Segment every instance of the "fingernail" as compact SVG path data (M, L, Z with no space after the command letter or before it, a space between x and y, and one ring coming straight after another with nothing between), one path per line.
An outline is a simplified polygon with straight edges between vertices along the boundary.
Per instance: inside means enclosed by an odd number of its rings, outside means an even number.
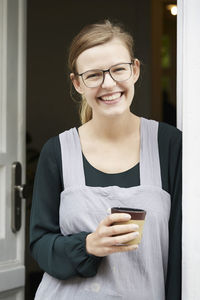
M139 229L139 226L137 224L133 224L132 227L134 230L137 229Z
M107 214L111 214L111 208L108 208L107 210Z
M126 215L125 213L124 218L129 219L131 219L131 215L127 214Z

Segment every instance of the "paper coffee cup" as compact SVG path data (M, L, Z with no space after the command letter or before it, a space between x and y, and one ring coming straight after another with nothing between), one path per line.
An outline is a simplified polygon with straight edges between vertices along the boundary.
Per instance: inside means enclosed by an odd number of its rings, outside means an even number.
M112 207L111 209L111 213L127 213L131 215L131 219L127 221L120 222L116 222L112 225L120 225L134 223L132 224L136 224L140 227L135 231L137 231L139 232L139 236L132 240L123 244L130 245L139 244L141 241L143 229L146 213L146 211L141 209L137 209L124 207Z

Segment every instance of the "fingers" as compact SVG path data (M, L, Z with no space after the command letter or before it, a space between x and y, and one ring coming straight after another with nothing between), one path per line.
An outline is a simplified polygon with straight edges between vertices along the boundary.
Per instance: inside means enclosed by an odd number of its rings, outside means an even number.
M138 249L138 245L130 245L126 246L122 245L124 246L114 246L110 247L105 251L109 254L120 252L126 252Z
M115 213L108 216L103 220L102 221L99 227L99 228L98 232L101 237L105 237L119 235L135 231L138 231L139 226L138 225L133 223L129 224L118 224L120 223L129 221L131 217L129 214L125 214L119 213L120 214ZM115 225L111 225L114 223L119 223Z
M120 214L116 213L114 213L109 215L103 220L102 220L101 224L105 226L109 226L114 223L117 222L127 221L131 219L131 216L129 214L119 213Z
M125 234L121 235L120 235L113 237L108 238L106 242L107 246L114 246L127 243L128 242L138 237L139 236L139 232L132 232L130 233Z
M135 231L138 231L139 227L137 224L132 223L132 224L117 225L113 225L108 227L105 227L106 233L105 231L105 236L112 236L119 235Z
M133 250L138 248L138 245L126 245L126 243L138 237L139 234L138 229L139 228L137 224L127 222L132 218L129 214L119 213L120 214L115 213L109 215L104 219L100 223L95 232L88 235L86 241L86 249L88 253L98 256L105 256L117 252L124 252ZM118 224L112 224L116 222Z

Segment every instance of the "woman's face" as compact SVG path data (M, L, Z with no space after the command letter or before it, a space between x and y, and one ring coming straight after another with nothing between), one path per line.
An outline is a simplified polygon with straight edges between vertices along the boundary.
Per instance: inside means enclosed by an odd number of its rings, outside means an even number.
M93 118L97 115L100 116L118 116L129 111L134 95L134 85L139 76L139 61L135 60L133 65L131 65L132 71L132 75L127 81L117 82L113 80L108 72L106 71L103 83L99 86L90 88L85 85L81 77L75 77L73 73L70 76L73 82L75 89L86 98L88 105L92 108ZM119 39L114 39L104 44L93 47L82 52L79 56L76 63L77 73L81 74L87 71L96 69L105 70L109 69L111 66L122 63L131 63L131 58L129 52L123 42Z

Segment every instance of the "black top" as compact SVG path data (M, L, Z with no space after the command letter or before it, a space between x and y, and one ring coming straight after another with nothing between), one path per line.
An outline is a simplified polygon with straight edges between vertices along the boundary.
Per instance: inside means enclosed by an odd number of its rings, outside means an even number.
M30 248L32 255L42 269L51 275L59 279L67 279L73 276L78 276L87 277L94 276L98 271L98 266L103 258L90 255L86 252L85 245L85 240L88 232L82 232L65 236L61 234L59 226L59 212L60 194L63 190L63 182L61 152L59 136L57 136L49 139L43 147L40 155L35 178L31 213L30 236ZM171 210L169 224L169 252L168 269L166 285L166 300L176 299L177 300L181 299L181 234L182 204L182 133L176 128L165 123L159 123L158 134L158 141L162 182L162 188L171 195ZM116 185L120 187L128 187L140 185L139 167L139 163L128 171L116 174L106 174L94 168L86 159L83 154L83 161L86 183L89 186L107 186Z

